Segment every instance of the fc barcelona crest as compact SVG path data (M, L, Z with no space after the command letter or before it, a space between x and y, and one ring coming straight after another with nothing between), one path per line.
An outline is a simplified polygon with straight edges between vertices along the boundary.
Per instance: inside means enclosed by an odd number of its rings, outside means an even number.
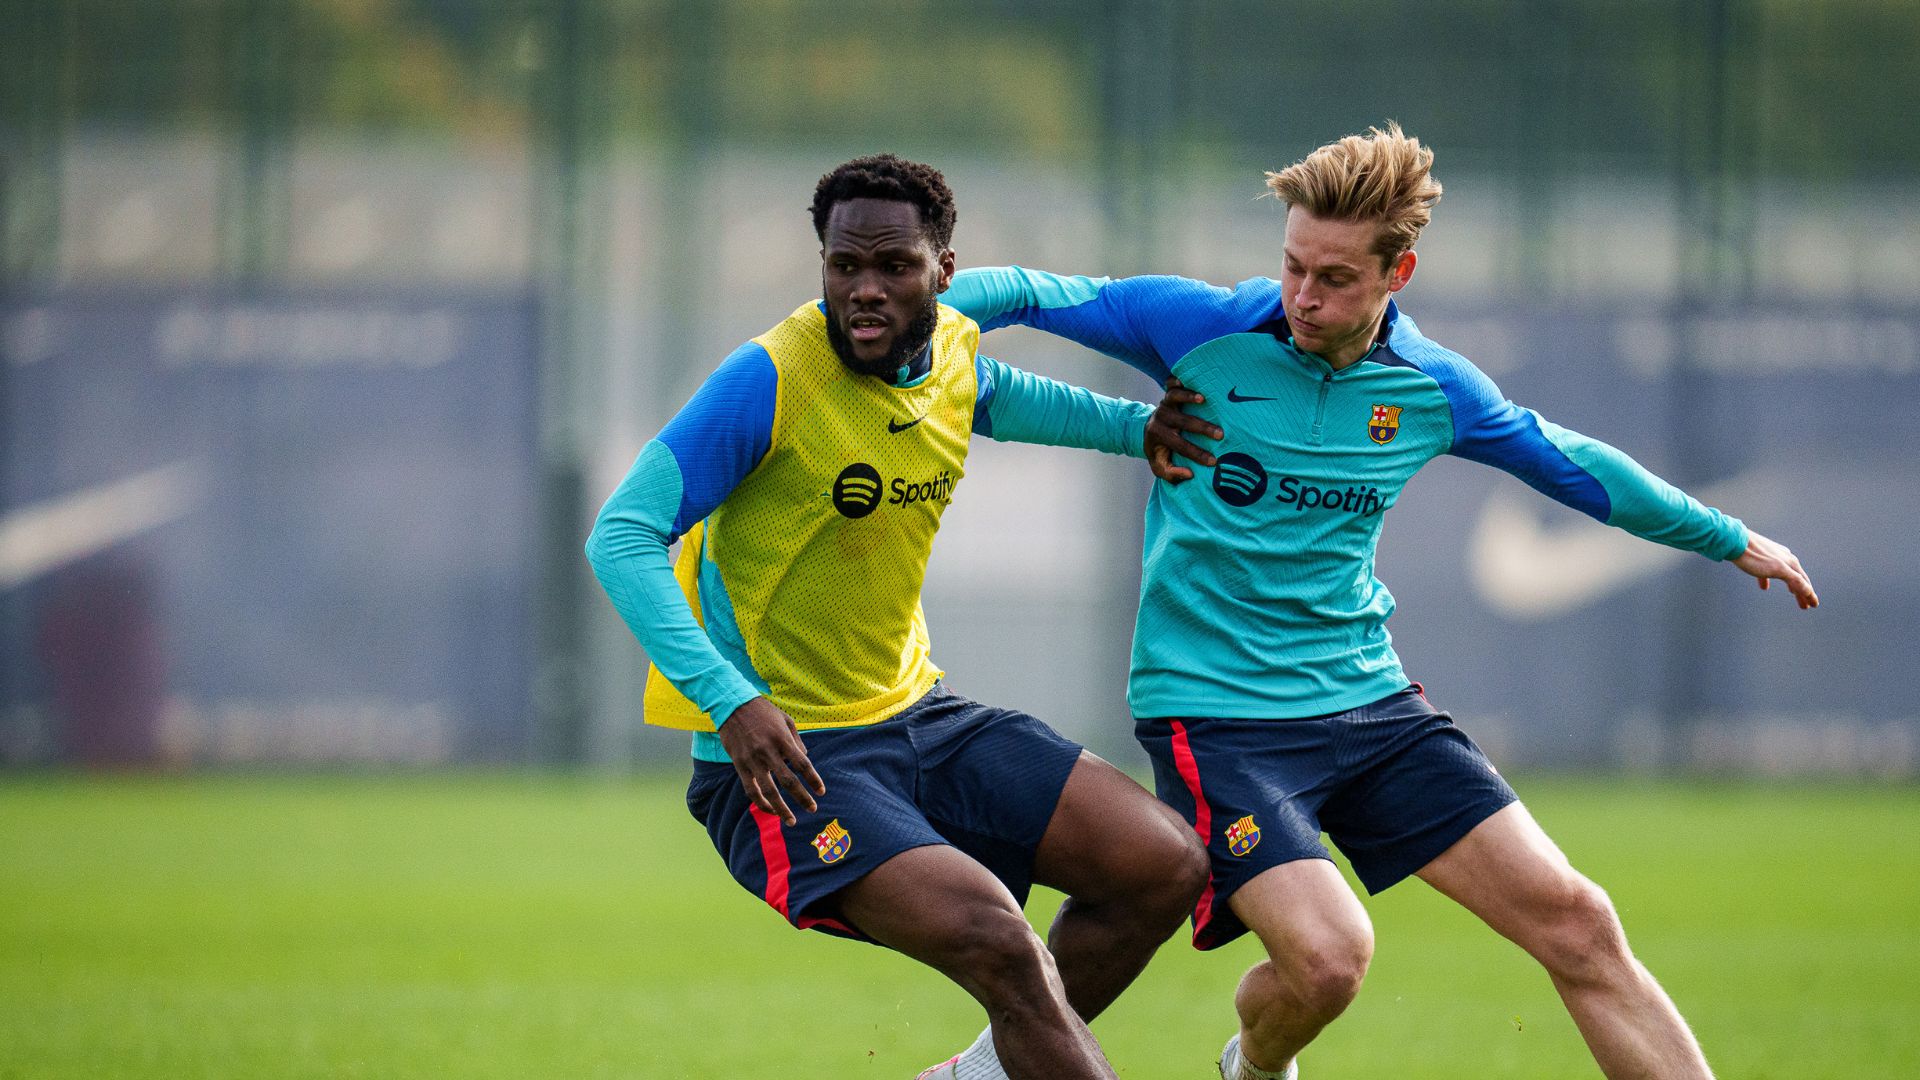
M851 836L835 818L812 841L822 862L830 864L837 862L849 853L851 846Z
M1229 850L1235 857L1247 855L1260 841L1260 831L1252 816L1248 815L1229 825L1226 830L1225 834L1229 844Z
M1402 407L1376 404L1372 406L1369 434L1372 440L1383 445L1392 441L1398 431Z

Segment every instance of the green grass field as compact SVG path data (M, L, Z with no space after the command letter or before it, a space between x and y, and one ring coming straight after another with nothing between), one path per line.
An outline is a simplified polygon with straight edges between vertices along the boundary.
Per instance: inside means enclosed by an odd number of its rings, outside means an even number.
M971 1002L933 973L878 948L793 931L732 883L680 801L680 777L608 781L529 776L88 780L10 777L0 784L0 1078L502 1077L905 1078L969 1041L982 1022ZM1920 793L1915 788L1722 784L1532 778L1520 790L1577 864L1611 890L1639 952L1687 1012L1723 1077L1799 1079L1920 1076ZM1543 975L1520 953L1415 881L1368 902L1380 943L1360 1000L1303 1058L1308 1077L1539 1078L1597 1076ZM1095 1029L1124 1078L1205 1078L1232 1023L1228 994L1254 950L1248 942L1202 956L1177 939ZM1041 896L1030 912L1043 923L1057 897Z

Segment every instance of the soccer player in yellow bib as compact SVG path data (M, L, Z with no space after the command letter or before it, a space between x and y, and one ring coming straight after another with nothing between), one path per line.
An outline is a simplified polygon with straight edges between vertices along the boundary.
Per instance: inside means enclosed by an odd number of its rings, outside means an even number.
M990 1027L962 1054L922 1075L963 1079L1114 1077L1086 1023L1114 999L1183 920L1207 881L1205 853L1179 817L1125 775L1026 714L980 705L948 689L932 660L920 596L931 543L963 471L971 434L1144 457L1149 408L1034 376L977 354L978 326L937 299L954 275L952 194L936 169L886 155L847 162L820 179L811 211L823 247L822 296L731 354L641 454L600 514L587 548L596 576L653 661L645 703L648 722L693 730L694 772L687 799L737 881L797 926L877 942L934 967L972 994L986 1010ZM1032 881L1069 894L1043 944L1020 910ZM671 568L666 550L677 537L682 549Z

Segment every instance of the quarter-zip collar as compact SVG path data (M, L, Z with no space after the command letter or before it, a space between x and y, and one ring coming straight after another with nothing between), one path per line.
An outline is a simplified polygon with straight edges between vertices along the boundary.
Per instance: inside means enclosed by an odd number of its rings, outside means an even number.
M1368 352L1352 364L1336 371L1328 361L1319 354L1300 349L1295 343L1284 314L1256 329L1269 333L1277 339L1289 353L1315 369L1317 373L1329 378L1335 378L1360 366L1386 345L1394 330L1399 314L1396 302L1390 299Z
M1307 443L1312 446L1321 446L1324 440L1328 404L1335 380L1357 369L1385 348L1398 320L1398 306L1390 299L1379 328L1367 353L1353 363L1337 370L1321 355L1300 349L1295 343L1283 316L1257 329L1276 337L1285 352L1310 371L1318 380L1319 384L1312 424L1307 433Z
M932 360L932 342L930 341L913 360L899 368L892 379L882 379L897 389L907 389L918 385L930 375Z

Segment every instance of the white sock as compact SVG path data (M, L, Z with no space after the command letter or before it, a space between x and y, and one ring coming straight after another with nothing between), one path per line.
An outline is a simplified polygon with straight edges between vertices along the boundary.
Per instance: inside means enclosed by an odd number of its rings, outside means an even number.
M1228 1074L1234 1080L1298 1080L1297 1059L1289 1064L1287 1068L1279 1072L1268 1071L1255 1066L1242 1053L1236 1044Z
M955 1063L954 1080L1009 1080L997 1056L992 1039L992 1030L989 1026L959 1057Z

